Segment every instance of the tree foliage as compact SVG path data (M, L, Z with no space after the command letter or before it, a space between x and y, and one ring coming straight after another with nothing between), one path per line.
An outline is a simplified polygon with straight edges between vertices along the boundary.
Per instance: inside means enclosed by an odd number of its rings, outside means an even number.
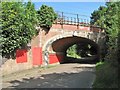
M27 45L27 44L31 39L33 35L35 35L36 32L35 27L36 22L37 24L37 19L36 12L34 8L34 5L30 2L26 3L18 2L2 2L2 8L1 6L2 10L0 12L0 16L1 16L0 20L2 23L0 25L1 27L2 39L0 39L2 43L1 45L2 47L2 56L8 56L15 53L16 49L20 49Z
M71 46L67 49L67 51L66 52L68 57L79 58L80 58L80 55L77 54L77 49L76 51L77 45L75 44Z
M105 20L105 16L107 8L104 6L100 6L97 11L96 9L91 15L91 24L97 25L103 28L106 28L106 25L104 24Z
M97 67L96 73L97 75L94 85L95 88L119 88L119 82L120 82L118 78L118 67L120 70L120 65L119 67L120 61L120 1L118 2L107 2L106 4L106 8L105 6L106 10L104 11L103 9L102 11L98 9L97 11L94 11L91 18L92 18L92 21L90 21L94 24L100 25L101 27L103 26L106 32L108 39L106 42L107 42L107 48L108 46L107 54L105 56L105 60L104 65L103 65L98 68ZM103 16L104 18L102 26L101 25L101 24L96 21L101 21ZM103 15L98 18L97 16L99 16L100 12L104 13ZM104 75L101 74L105 73L104 74ZM97 12L99 13L96 13ZM101 22L102 24L102 21Z
M96 55L97 54L97 50L95 46L88 43L79 43L75 44L69 47L66 52L68 56L74 57L75 59L75 56L80 57L78 58L83 57L89 57L93 55Z
M54 21L57 17L57 14L54 12L53 8L46 5L42 5L40 9L39 8L38 13L39 23L41 27L43 27L50 28L52 25Z
M110 60L113 61L114 64L119 56L117 56L118 44L120 43L117 42L119 37L118 33L119 34L120 33L119 22L120 18L119 20L119 14L120 4L119 6L120 2L112 2L110 3L106 3L107 7L108 7L107 10L106 19L106 23L107 27L106 28L107 35L109 39L108 42L108 60L112 59Z
M67 54L70 56L74 55L75 53L76 55L76 45L73 45L67 49Z
M80 55L82 57L89 57L90 54L91 56L97 54L97 51L94 46L88 43L80 43L78 44L77 45L76 50L78 55Z
M91 22L92 24L100 26L105 29L105 30L107 34L108 39L107 43L108 47L108 53L109 57L113 56L112 55L111 51L112 52L116 52L117 49L118 51L118 42L117 42L119 37L118 33L120 32L119 23L120 19L119 18L120 11L119 13L120 7L120 2L107 2L105 7L102 6L97 10L92 13ZM112 59L112 58L108 58L111 59Z

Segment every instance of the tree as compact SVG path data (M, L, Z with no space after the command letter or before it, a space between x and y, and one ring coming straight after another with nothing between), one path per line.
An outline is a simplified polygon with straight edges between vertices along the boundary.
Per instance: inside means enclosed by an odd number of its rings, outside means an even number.
M40 22L39 23L41 27L43 27L50 28L52 25L54 21L57 17L57 15L54 11L53 8L46 5L42 5L40 9L39 11L38 9L38 17Z
M68 55L74 57L74 56L76 53L76 45L73 45L66 50L68 51L66 51Z
M107 42L108 50L106 51L108 51L106 55L105 56L105 61L102 67L97 68L97 73L96 77L97 76L95 84L95 88L119 88L120 83L119 85L118 73L119 73L118 69L120 69L120 60L119 62L120 58L120 1L118 2L110 2L106 3L106 12L103 16L99 17L97 21L100 20L104 15L104 25L107 26L103 28L105 28L108 39L106 42ZM93 18L93 23L97 23L98 24L94 19L94 16L92 16ZM100 10L96 11L99 12L99 11ZM104 74L104 75L101 74L105 73ZM105 81L107 82L102 82ZM96 14L95 16L97 16ZM110 81L112 82L109 82Z
M84 57L88 57L88 55L89 49L88 44L84 43L80 43L76 45L76 51L79 56Z
M119 19L120 21L118 14L119 16L118 12L119 14L120 5L119 7L120 2L108 2L107 4L106 2L106 7L101 6L98 10L93 12L91 15L92 15L91 20L91 24L97 25L100 26L100 27L105 29L108 39L107 43L108 47L108 52L110 55L110 52L114 51L117 46L118 32L120 32L119 25L118 26L119 22Z
M112 2L110 3L106 3L106 4L108 8L107 7L106 21L106 26L107 24L106 31L109 38L108 45L109 53L108 51L108 56L111 61L113 61L113 63L115 63L118 56L116 56L117 54L116 53L118 49L118 41L117 43L119 36L118 34L120 33L119 22L120 21L119 16L120 2ZM113 51L114 54L112 54Z
M103 6L100 6L97 11L96 9L91 15L91 24L99 26L102 28L106 28L106 25L104 24L105 22L105 16L107 8Z
M2 8L0 12L0 14L2 18L0 18L1 23L2 22L0 26L1 26L2 37L1 41L2 43L1 47L2 45L2 56L14 56L15 54L16 49L20 49L27 45L27 44L31 39L36 32L35 27L36 22L37 24L37 18L33 4L31 2L25 3L27 4L20 2L2 2L1 5L2 3Z

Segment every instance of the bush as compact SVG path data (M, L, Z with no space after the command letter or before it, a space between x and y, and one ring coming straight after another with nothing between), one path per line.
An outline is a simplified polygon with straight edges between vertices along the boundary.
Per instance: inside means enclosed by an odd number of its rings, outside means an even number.
M2 56L6 57L7 56L14 56L15 54L16 49L20 49L26 46L27 44L36 33L35 26L36 22L37 24L37 19L36 12L34 8L34 5L30 2L26 3L18 2L2 2L2 7L0 13L1 16L0 21L2 22L0 26L1 26L2 39L0 39L2 44L1 43L2 49Z

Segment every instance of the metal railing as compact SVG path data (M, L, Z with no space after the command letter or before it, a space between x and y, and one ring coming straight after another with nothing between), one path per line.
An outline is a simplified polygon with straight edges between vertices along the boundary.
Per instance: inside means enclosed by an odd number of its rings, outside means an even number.
M55 22L57 24L70 24L79 26L80 25L88 25L86 26L90 25L90 20L85 18L87 17L88 19L88 16L76 14L68 13L57 11L56 12L58 17L57 18ZM84 17L84 18L83 19L83 17Z
M57 18L54 23L57 24L61 24L63 27L64 24L71 25L76 25L77 27L78 29L79 27L80 26L89 26L94 27L98 27L100 26L95 26L90 24L90 16L83 15L70 13L64 12L56 11L57 15Z

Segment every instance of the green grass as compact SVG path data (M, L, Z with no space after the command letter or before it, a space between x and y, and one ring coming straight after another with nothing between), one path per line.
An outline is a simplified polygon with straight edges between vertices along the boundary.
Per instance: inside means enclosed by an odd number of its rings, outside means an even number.
M68 57L78 58L82 58L80 56L75 53L71 55L67 54Z
M93 89L98 88L118 88L118 67L113 66L112 64L106 61L104 62L100 62L96 64L96 78L93 84Z

